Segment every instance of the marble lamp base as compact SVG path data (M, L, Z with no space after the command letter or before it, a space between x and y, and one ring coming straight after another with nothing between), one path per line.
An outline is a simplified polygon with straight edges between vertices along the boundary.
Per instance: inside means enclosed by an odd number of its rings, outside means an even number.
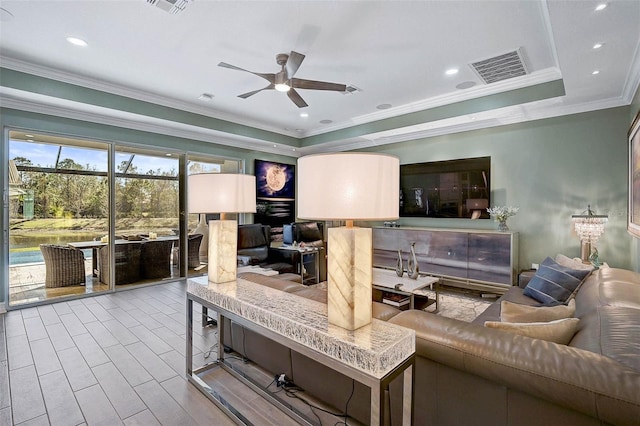
M372 317L372 232L371 228L364 228L329 228L328 233L328 260L327 266L328 280L327 284L328 292L328 322L348 330L354 330L371 323Z
M209 282L219 284L236 280L237 264L237 221L233 220L215 220L209 222L208 268L208 278Z

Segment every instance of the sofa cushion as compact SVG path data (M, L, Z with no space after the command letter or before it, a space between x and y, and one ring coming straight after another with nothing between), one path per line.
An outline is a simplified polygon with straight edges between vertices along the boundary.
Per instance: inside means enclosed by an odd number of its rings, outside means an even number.
M493 303L475 319L471 322L473 323L482 326L485 321L501 321L501 301L506 300L515 304L531 306L540 306L541 304L536 300L524 295L522 288L513 285L511 288L494 303Z
M500 317L502 322L521 323L546 322L573 317L575 310L575 300L571 299L567 305L548 306L539 306L539 307L513 303L506 300L501 301L501 312Z
M237 245L238 249L243 249L266 246L267 248L269 245L263 224L250 224L248 225L244 225L238 226L238 232Z
M565 345L569 343L575 334L579 319L575 318L567 318L548 322L520 323L514 323L491 321L485 322L485 327L498 329L533 338L549 341L556 343Z
M275 276L273 277L251 272L247 272L238 274L238 278L242 278L255 283L263 285L286 292L291 292L305 288L300 284L292 281L284 280L280 279Z
M555 258L556 262L561 265L569 268L574 269L593 271L595 269L593 265L589 263L586 264L579 260L577 260L561 254L557 254Z
M592 271L586 270L573 269L561 265L551 258L547 257L541 264L535 275L527 285L524 290L524 294L537 300L544 304L551 305L566 302L580 284Z
M603 355L640 372L640 322L640 310L626 307L608 306L600 306L586 314L581 319L576 334L570 342L570 346Z
M322 232L320 230L317 222L299 222L295 224L296 230L296 237L298 242L311 242L321 240L323 240Z

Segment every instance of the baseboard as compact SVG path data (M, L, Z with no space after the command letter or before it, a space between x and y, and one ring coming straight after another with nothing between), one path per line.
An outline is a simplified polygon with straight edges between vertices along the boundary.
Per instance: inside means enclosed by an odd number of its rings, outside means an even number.
M0 314L3 314L7 312L6 309L5 302L0 302Z

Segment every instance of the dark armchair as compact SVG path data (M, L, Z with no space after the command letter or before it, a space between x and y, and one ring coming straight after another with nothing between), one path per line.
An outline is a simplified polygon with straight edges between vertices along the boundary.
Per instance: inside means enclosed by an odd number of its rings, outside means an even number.
M118 285L131 283L139 281L141 277L140 268L140 263L142 242L132 241L129 241L115 244L115 284ZM99 261L98 265L100 282L110 284L109 251L107 246L99 248Z
M171 276L171 255L173 244L173 240L162 240L158 239L145 241L141 249L141 270L143 278L148 279L159 278L163 278Z
M44 258L46 274L45 281L45 288L53 288L77 285L85 285L86 280L85 263L84 255L82 251L62 246L43 244L39 246Z
M238 256L243 256L249 258L249 264L258 265L275 270L281 273L295 272L294 260L270 249L271 235L270 237L271 230L270 226L259 224L249 224L247 225L238 225L238 231L237 248Z

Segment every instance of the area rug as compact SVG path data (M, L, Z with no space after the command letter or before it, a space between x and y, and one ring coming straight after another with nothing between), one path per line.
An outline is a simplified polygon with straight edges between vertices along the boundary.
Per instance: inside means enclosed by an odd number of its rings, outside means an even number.
M438 311L435 313L435 303L425 309L426 312L430 312L442 316L456 319L467 322L471 322L485 310L489 305L495 301L495 298L486 299L481 297L479 294L459 292L454 290L443 289L439 290L440 296ZM435 292L430 290L424 289L415 292L427 296L433 300L435 297ZM326 288L326 281L311 286L310 287Z
M467 295L450 293L444 292L440 292L439 309L436 314L442 316L456 319L467 322L471 322L485 310L494 300L487 300L477 297ZM426 309L429 311L430 307Z

